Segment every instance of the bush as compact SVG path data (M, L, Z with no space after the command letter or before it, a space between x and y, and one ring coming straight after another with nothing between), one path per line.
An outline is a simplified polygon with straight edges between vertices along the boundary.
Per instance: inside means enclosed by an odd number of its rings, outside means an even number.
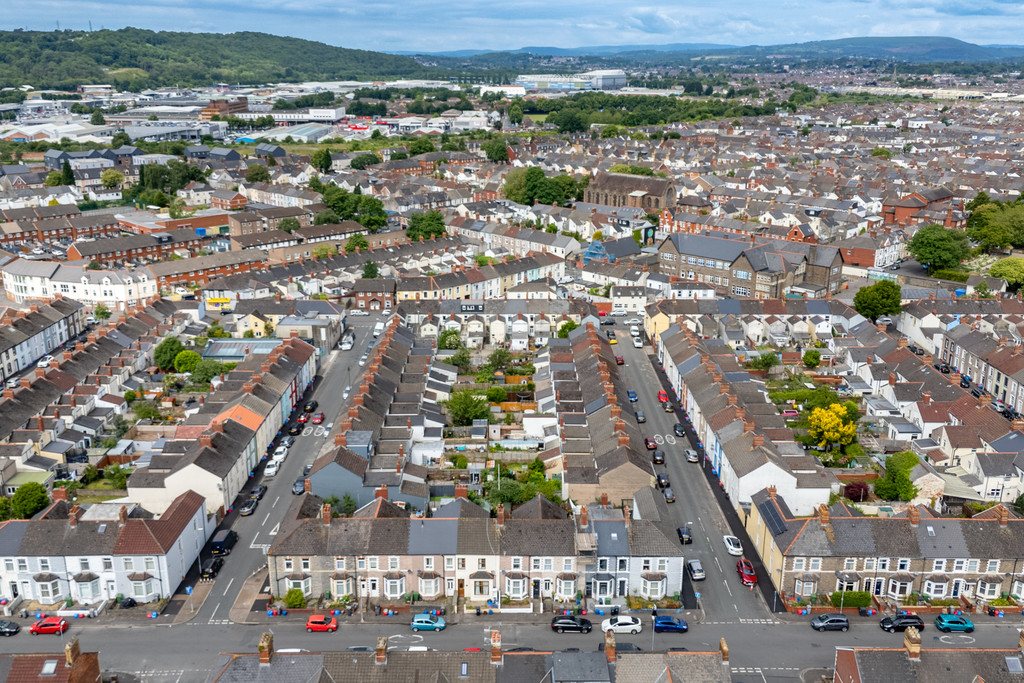
M293 588L288 590L284 598L285 607L293 609L303 608L307 605L307 600L300 588Z
M487 390L486 396L488 401L492 403L499 403L507 401L507 393L502 387L492 387Z
M866 591L846 591L845 594L841 591L836 591L831 594L830 600L833 606L838 607L842 604L844 608L849 607L855 608L871 606L871 593Z
M964 283L966 283L969 276L969 273L962 272L950 269L942 269L931 272L931 276L940 279L944 279Z
M870 489L866 482L858 481L847 483L844 493L844 497L854 502L861 502L869 498Z

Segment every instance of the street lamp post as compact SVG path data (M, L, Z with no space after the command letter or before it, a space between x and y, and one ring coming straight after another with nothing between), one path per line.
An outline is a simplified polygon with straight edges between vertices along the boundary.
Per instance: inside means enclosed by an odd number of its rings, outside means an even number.
M845 594L847 582L843 573L836 569L835 574L840 581L842 585L841 594L841 602L839 610L840 614L844 611L843 610L845 599Z

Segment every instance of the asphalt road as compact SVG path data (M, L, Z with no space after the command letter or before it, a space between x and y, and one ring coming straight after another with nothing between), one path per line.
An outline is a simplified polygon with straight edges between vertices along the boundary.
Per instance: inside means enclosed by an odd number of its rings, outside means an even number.
M722 536L731 533L707 480L699 470L704 464L687 462L683 454L684 449L694 447L687 439L674 436L673 426L681 420L678 411L666 413L656 397L661 383L649 358L651 347L646 342L641 350L634 347L623 318L616 318L615 326L603 326L603 330L614 329L619 340L615 347L615 353L623 356L625 363L623 367L627 388L636 392L639 400L632 407L643 411L648 421L639 426L643 434L654 438L666 455L665 466L655 465L655 472L668 474L677 502L668 507L675 512L678 526L690 526L695 541L683 547L685 559L699 558L707 576L706 580L692 583L693 591L700 594L700 602L710 622L734 622L741 619L761 621L771 618L759 592L742 586L736 571L737 557L727 554Z

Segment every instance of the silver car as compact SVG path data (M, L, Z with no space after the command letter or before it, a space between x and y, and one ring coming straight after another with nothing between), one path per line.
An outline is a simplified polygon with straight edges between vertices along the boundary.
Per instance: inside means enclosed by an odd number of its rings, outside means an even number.
M697 581L704 580L706 576L701 563L699 559L692 559L687 562L687 570L690 575L692 581Z
M684 452L687 461L693 463L699 462L699 458L697 452L692 449L685 449Z

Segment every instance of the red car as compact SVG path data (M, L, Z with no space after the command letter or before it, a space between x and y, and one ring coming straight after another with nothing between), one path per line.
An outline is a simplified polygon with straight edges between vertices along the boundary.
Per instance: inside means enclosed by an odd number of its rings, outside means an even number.
M647 437L644 442L647 450L657 450L657 443L653 438Z
M624 365L624 360L622 356L621 355L617 355L616 357L615 355L615 361L617 365Z
M322 411L317 411L313 416L311 420L312 424L321 424L324 420L325 416Z
M32 635L45 634L60 634L67 631L69 627L68 622L64 619L60 617L44 617L31 626L29 630Z
M661 389L658 393L658 398L659 402L663 403L667 403L669 399L666 391Z
M757 578L751 562L745 558L740 558L737 563L737 571L744 586L751 586L757 584Z
M298 419L298 423L303 424L309 421L310 418L310 414L304 412L299 415Z
M323 615L311 615L307 620L305 628L307 632L335 632L337 629L337 622L335 618Z

